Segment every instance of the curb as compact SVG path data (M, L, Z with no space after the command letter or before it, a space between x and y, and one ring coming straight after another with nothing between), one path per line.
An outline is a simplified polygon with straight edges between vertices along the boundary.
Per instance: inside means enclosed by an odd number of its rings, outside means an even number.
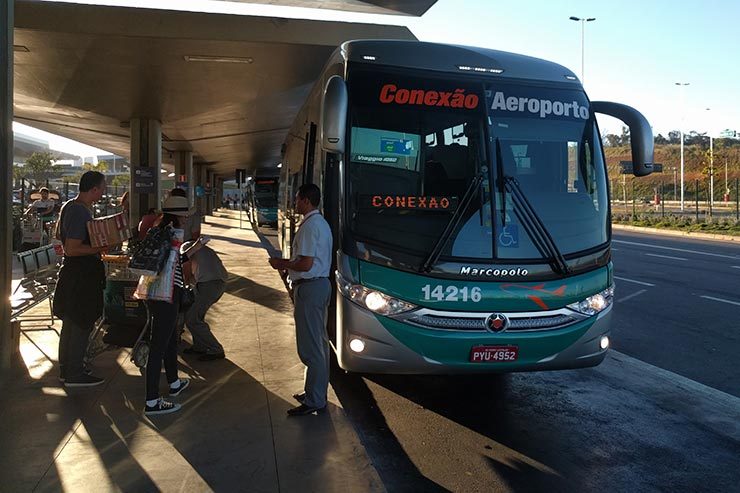
M632 231L651 234L670 236L679 236L687 238L704 239L737 243L740 243L740 236L714 234L708 233L683 231L664 229L651 228L634 226L612 223L612 229L619 230Z

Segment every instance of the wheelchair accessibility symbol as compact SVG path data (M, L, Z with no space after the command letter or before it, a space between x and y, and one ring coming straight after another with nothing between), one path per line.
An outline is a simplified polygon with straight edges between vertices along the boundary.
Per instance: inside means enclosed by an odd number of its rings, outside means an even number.
M518 229L517 225L510 224L503 227L502 232L498 236L498 241L500 246L505 247L518 248Z

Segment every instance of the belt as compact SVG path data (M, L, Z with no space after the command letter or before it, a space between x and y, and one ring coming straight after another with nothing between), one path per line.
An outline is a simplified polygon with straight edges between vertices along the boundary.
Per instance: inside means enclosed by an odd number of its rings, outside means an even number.
M328 277L313 277L315 278L302 279L298 279L294 281L292 281L292 285L295 286L301 285L301 284L318 280L323 279L328 279Z

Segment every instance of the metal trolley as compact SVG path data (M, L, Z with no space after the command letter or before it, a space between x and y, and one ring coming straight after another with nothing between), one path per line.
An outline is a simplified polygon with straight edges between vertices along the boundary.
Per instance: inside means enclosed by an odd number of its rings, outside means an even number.
M105 255L101 258L105 266L106 284L104 295L104 309L103 316L99 319L91 333L86 355L86 362L92 361L95 357L106 350L124 347L133 348L139 340L143 338L148 329L150 317L146 303L133 297L140 276L132 272L128 267L129 255Z

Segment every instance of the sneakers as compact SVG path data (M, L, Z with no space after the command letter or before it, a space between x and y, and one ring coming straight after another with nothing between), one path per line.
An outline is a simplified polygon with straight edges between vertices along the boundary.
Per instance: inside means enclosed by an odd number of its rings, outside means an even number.
M154 415L167 414L175 412L180 410L181 406L180 404L174 403L167 401L162 398L159 398L154 406L145 405L144 415Z
M223 359L225 358L225 354L224 352L220 352L218 353L207 353L202 355L197 359L200 361L212 361L216 360Z
M103 379L89 374L84 373L77 377L73 378L69 378L65 379L64 383L65 387L90 387L99 385L104 383L106 381Z
M195 347L191 346L191 347L186 348L182 351L183 353L184 354L189 355L193 354L198 355L206 354L206 350L199 349Z
M86 375L92 375L92 369L88 367L86 367L83 369L83 373ZM64 383L66 380L65 375L64 377L61 373L60 376L58 378L59 382Z
M178 387L174 389L171 386L169 390L169 395L173 397L180 395L189 385L191 380L187 379L180 378L179 381L179 385Z

